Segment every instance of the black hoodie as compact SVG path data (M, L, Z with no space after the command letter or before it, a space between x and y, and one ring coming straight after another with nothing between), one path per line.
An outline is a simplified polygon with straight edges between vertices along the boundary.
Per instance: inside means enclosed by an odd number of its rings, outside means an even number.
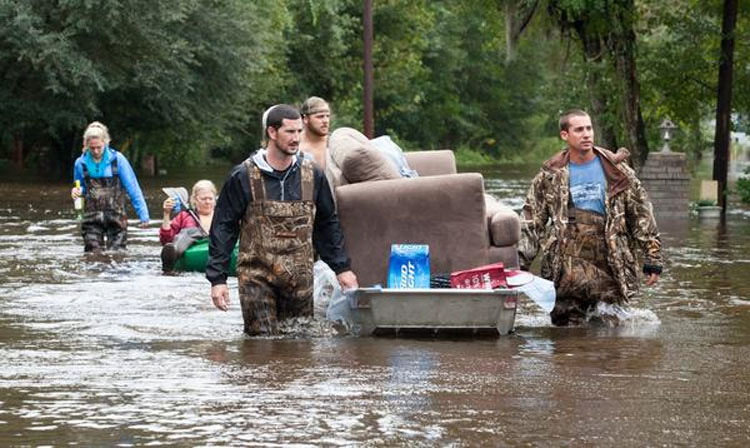
M214 213L210 232L209 257L206 268L206 277L212 285L225 284L232 251L239 236L241 221L251 200L248 170L243 162L233 168L220 193ZM325 176L318 166L314 164L314 184L313 197L316 208L313 230L313 243L315 250L322 260L337 274L350 269L350 260L344 248L344 239L336 211L331 191ZM266 195L269 200L301 200L301 158L297 157L292 165L284 171L276 171L267 164L264 157L265 151L261 150L253 154L250 159L252 163L259 167L265 182Z

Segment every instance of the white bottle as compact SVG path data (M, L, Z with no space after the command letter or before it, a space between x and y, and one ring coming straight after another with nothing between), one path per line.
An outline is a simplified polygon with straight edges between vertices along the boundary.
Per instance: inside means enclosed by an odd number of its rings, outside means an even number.
M83 199L82 195L79 195L78 197L74 199L74 208L76 212L77 218L77 219L81 220L83 216ZM80 181L76 179L75 184L75 188L79 188L80 190Z

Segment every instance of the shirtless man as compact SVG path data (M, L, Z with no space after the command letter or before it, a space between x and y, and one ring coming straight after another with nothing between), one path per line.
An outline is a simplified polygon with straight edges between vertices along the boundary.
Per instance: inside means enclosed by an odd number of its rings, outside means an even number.
M330 108L327 102L321 98L313 96L307 99L302 105L301 112L303 119L304 127L299 146L301 150L312 155L315 161L321 169L325 170L326 162L327 143L330 123Z

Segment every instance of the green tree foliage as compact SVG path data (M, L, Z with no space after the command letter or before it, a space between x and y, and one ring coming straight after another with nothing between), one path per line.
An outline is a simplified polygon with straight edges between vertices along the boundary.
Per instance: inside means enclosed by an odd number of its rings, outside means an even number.
M424 126L419 140L424 141L435 147L455 147L464 144L496 157L504 154L520 152L523 142L529 140L530 128L526 122L539 106L541 98L537 93L544 80L542 66L546 54L537 47L523 43L518 50L518 57L507 62L502 15L500 8L481 9L471 2L463 3L446 2L441 4L440 16L429 36L438 45L432 45L424 60L430 74L423 113L414 115L415 129L419 131L417 124L427 118L439 126ZM464 36L460 40L453 36Z
M361 129L362 117L362 56L363 52L362 33L362 0L324 0L313 2L306 0L292 0L288 5L295 18L293 26L286 33L289 43L288 64L295 83L290 85L286 96L291 101L300 102L310 95L321 96L333 104L336 126L352 126ZM373 52L375 64L375 101L377 134L388 132L398 134L405 127L399 123L405 115L418 112L422 88L426 80L426 71L421 60L429 41L423 33L414 31L429 29L432 25L430 1L384 0L374 3L375 40Z
M587 63L592 69L588 71L587 82L591 93L590 110L599 121L601 131L600 136L607 146L615 147L618 140L625 142L633 154L635 163L642 161L648 153L648 146L640 104L640 83L637 66L636 37L634 28L637 17L634 0L546 0L547 12L552 17L563 34L579 42ZM621 93L618 101L611 101L611 94L603 81L607 69L606 63L611 64L615 89ZM610 121L607 112L616 109L618 120L614 122Z
M126 147L135 140L144 146L149 139L176 147L175 157L180 158L202 147L244 124L247 118L244 111L268 93L266 77L282 42L259 16L261 10L273 2L246 2L239 0L167 0L163 1L75 0L44 2L1 0L0 5L0 66L7 81L0 89L0 116L5 134L21 137L29 150L53 149L59 160L69 159L80 151L79 136L88 120L99 119L109 126L117 143Z
M80 136L87 122L98 119L110 126L116 145L137 162L139 154L156 153L163 164L200 163L211 153L238 161L256 147L261 137L260 114L270 105L283 102L298 104L311 94L327 98L334 108L334 126L362 127L362 0L60 0L50 1L0 0L0 159L24 152L29 160L62 168L65 175L80 150ZM639 105L651 145L659 147L657 125L667 115L682 127L672 146L697 152L707 146L702 126L714 109L722 0L553 0L379 0L374 2L375 122L377 135L388 133L408 149L467 147L493 158L518 158L539 146L551 150L558 146L556 122L559 111L578 106L592 111L601 142L608 146L629 145L633 118L624 121L627 106ZM735 86L750 85L750 19L749 2L741 2L737 29ZM733 105L741 123L750 121L750 89L736 88ZM640 102L623 102L634 81L640 84ZM636 73L628 87L623 74Z
M705 130L705 121L714 119L716 103L718 63L721 34L721 20L722 2L718 0L683 0L673 3L641 2L639 9L641 19L638 30L640 41L641 74L644 87L644 114L655 123L667 116L680 125L681 131L674 147L684 150L697 156L712 145L713 132ZM750 58L750 4L741 1L736 31L734 95L733 108L740 118L750 116L750 92L741 86L750 85L750 66L744 62Z
M356 98L361 91L362 80L361 59L361 10L357 10L356 5L361 2L346 0L290 0L288 6L292 19L284 34L285 39L288 44L286 58L291 80L286 93L291 100L300 102L312 95L318 96L331 100L337 100L336 111L340 118L344 115L343 120L351 125L355 123L356 117L349 116L353 107L345 98Z
M650 146L660 146L658 125L666 115L679 122L681 130L673 146L696 154L710 146L710 134L705 133L705 123L713 118L716 99L722 0L679 0L666 3L655 0L502 0L516 3L516 7L528 7L529 3L543 3L553 23L547 27L558 30L567 41L579 43L578 49L570 54L580 53L583 57L582 65L574 59L566 59L562 67L569 75L565 78L551 76L551 84L568 79L571 102L562 99L561 104L581 103L581 99L586 99L584 107L593 112L598 129L598 140L607 146L632 145L633 141L651 141ZM750 3L741 1L736 34L736 60L742 61L748 58L750 24ZM748 89L735 89L733 104L740 123L748 116ZM735 69L735 87L750 82L750 66L740 62ZM575 85L581 80L586 88ZM640 110L636 117L634 112L638 105ZM552 67L547 65L547 74Z
M520 151L530 135L529 116L534 114L543 98L538 94L545 79L543 65L549 52L545 47L521 42L520 57L506 64L503 11L493 2L473 0L469 2L384 0L374 4L375 40L375 117L377 135L388 133L410 149L424 149L470 145L493 156ZM302 0L291 2L296 19L288 34L296 37L290 44L289 64L298 83L290 88L290 96L295 102L314 94L328 99L333 105L337 125L361 127L362 67L362 3L358 0L326 0L313 3Z

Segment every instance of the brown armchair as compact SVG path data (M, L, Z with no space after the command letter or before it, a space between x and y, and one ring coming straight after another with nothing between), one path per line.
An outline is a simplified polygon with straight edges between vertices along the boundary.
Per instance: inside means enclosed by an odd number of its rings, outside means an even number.
M420 177L377 180L347 184L335 155L328 159L327 173L337 202L337 209L344 233L348 253L352 260L352 270L357 274L360 285L386 284L391 244L396 243L429 244L431 273L446 273L501 261L508 267L518 267L516 245L520 237L520 222L516 213L485 194L482 175L477 173L456 173L455 155L449 150L415 152L405 154L410 167L419 173ZM335 133L331 137L331 151L335 152L339 143L352 144L337 139Z

